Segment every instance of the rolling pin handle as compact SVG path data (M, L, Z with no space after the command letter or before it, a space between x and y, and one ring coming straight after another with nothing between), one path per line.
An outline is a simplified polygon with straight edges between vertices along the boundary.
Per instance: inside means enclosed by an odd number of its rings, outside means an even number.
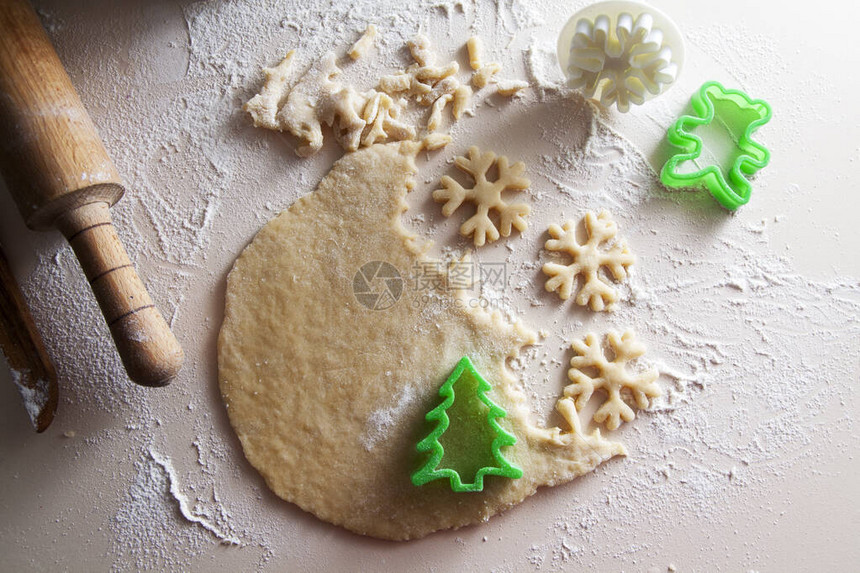
M184 353L165 320L154 304L121 243L111 220L108 202L93 202L67 212L56 220L57 226L70 243L84 271L103 314L129 377L136 383L146 386L165 386L179 372L184 358Z

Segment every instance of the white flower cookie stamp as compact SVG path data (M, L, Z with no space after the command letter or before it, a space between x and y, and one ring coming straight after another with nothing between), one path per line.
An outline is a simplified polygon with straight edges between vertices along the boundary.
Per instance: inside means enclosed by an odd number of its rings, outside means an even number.
M600 271L605 268L616 280L620 281L627 278L629 267L635 263L635 256L629 249L625 241L616 239L618 228L608 211L604 210L597 215L593 212L587 212L583 220L588 239L583 243L578 242L576 236L576 223L570 219L561 226L554 224L549 226L548 233L551 238L545 242L545 250L565 253L573 259L570 264L548 263L543 266L542 272L550 277L544 285L548 292L557 291L562 300L567 300L573 292L577 277L581 277L581 284L574 301L581 306L589 305L593 311L611 310L618 299L617 290Z
M635 2L614 0L593 4L574 14L562 30L558 40L557 53L560 65L571 87L583 90L585 97L596 99L605 107L615 105L620 112L627 112L632 104L639 105L669 88L678 77L684 58L683 37L671 19L652 7Z

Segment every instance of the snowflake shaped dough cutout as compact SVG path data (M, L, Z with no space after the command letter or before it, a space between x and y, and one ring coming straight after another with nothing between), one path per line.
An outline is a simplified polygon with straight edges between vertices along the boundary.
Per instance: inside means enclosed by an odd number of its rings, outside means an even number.
M572 383L565 387L564 394L566 400L573 400L577 411L581 410L589 400L595 390L604 390L607 394L607 399L594 414L593 419L596 423L605 423L607 429L614 430L620 426L621 421L630 422L635 418L635 413L623 397L628 396L639 410L649 407L649 399L660 396L662 392L656 382L659 372L653 368L642 371L636 371L630 367L630 362L646 353L644 345L637 340L634 333L629 330L620 335L612 330L607 335L608 346L613 356L612 360L607 359L603 347L595 334L588 334L585 339L572 342L571 347L576 354L571 358L568 376Z
M589 305L593 311L611 310L618 297L616 289L599 273L601 268L607 269L617 281L621 281L628 276L627 268L635 263L635 257L623 240L607 246L617 236L617 226L608 211L602 210L598 216L589 210L583 219L588 238L586 242L581 244L576 240L576 223L571 220L566 221L563 226L553 224L549 226L548 233L552 238L545 243L546 250L568 253L573 260L570 264L546 263L541 270L551 278L544 285L548 292L558 291L561 300L567 300L572 293L576 277L582 274L582 284L575 299L576 303L582 306Z
M522 232L528 227L524 218L530 213L530 207L524 203L507 203L501 196L505 190L526 190L530 185L530 181L521 175L525 172L525 166L521 161L510 165L506 156L498 156L493 152L481 152L477 146L471 146L468 151L468 157L458 156L454 162L457 168L470 176L475 182L474 187L466 189L451 177L445 176L441 179L442 188L433 192L434 201L445 203L442 208L443 215L447 217L451 215L467 200L476 204L476 213L460 226L461 236L472 237L476 247L483 246L487 241L493 242L501 236L506 237L510 235L512 227ZM488 173L495 164L499 174L493 182L488 179ZM498 227L490 217L491 210L498 215Z
M654 26L654 16L647 12L643 12L635 18L629 13L618 14L613 31L610 17L602 13L593 19L581 18L576 22L570 42L566 70L572 88L582 88L587 98L598 98L601 104L607 107L615 104L620 112L627 112L632 104L641 105L649 98L659 94L675 81L679 70L678 57L673 58L673 44L678 43L679 39L673 42L663 29Z

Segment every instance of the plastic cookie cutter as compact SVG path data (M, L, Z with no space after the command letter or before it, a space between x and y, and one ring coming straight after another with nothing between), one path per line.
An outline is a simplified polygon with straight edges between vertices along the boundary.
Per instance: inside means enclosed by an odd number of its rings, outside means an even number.
M477 372L468 356L464 356L438 392L444 401L424 416L428 422L436 422L435 429L415 446L418 452L430 454L425 463L412 474L412 483L418 487L434 480L448 478L453 492L483 492L484 476L493 475L513 479L522 478L522 470L508 462L501 452L501 448L514 445L517 441L515 436L502 428L496 419L506 417L506 411L493 402L487 394L492 386ZM463 481L474 476L471 482Z
M632 104L639 105L668 89L679 75L684 59L684 43L682 35L671 19L657 9L637 2L625 1L607 1L593 4L575 13L561 31L557 46L557 57L570 87L582 89L586 97L596 99L606 108L614 104L620 112L627 112Z
M734 210L749 201L752 186L748 178L767 165L771 156L767 148L752 139L753 132L770 120L772 113L770 106L764 100L754 100L739 90L728 90L715 80L706 83L692 96L691 101L695 115L683 115L668 129L667 138L669 143L681 151L669 159L662 168L660 178L664 185L670 188L706 188L727 210ZM693 132L697 127L710 125L715 121L730 134L735 145L731 166L727 170L715 163L703 165L701 159L704 145L702 139ZM683 172L681 165L689 161L697 168L693 172Z

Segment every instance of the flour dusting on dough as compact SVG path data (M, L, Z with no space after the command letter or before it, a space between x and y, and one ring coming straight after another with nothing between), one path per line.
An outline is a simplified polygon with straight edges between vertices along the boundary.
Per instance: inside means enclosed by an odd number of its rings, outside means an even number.
M364 448L369 451L379 442L386 439L388 432L400 422L400 419L407 407L417 399L417 395L412 385L407 385L396 395L394 403L392 405L376 410L369 415L367 421L366 429L361 441Z

